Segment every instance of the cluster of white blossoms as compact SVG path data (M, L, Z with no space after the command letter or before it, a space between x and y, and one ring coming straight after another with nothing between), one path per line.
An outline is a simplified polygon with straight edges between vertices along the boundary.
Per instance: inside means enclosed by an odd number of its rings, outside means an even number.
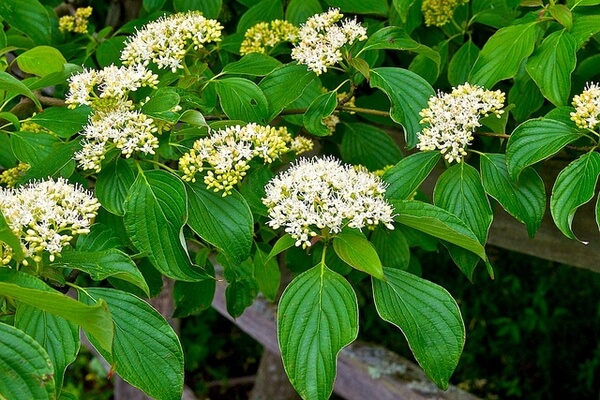
M159 69L170 69L174 72L183 67L182 61L191 46L196 50L203 48L206 43L220 41L223 27L217 20L205 18L199 11L184 12L162 17L157 20L147 24L133 36L129 38L121 54L121 59L125 65L143 64L148 65L150 61L154 62Z
M480 118L493 113L498 117L502 115L505 96L501 91L490 91L478 86L466 83L453 89L450 94L442 93L431 97L428 102L428 107L420 112L422 119L419 123L430 125L417 134L419 142L416 147L424 151L439 149L448 162L460 162L467 153L466 148L473 139L473 133L480 125Z
M343 18L343 16L338 9L331 9L324 13L315 15L309 18L301 27L298 35L299 41L292 50L291 55L298 63L307 65L308 69L313 71L318 75L327 71L327 67L332 66L343 59L341 48L346 45L350 45L357 40L361 41L367 39L366 30L356 19L352 20L346 19L339 24L335 24Z
M365 169L344 164L332 157L318 158L300 159L287 170L281 173L271 180L265 188L266 196L262 201L268 208L269 220L268 225L275 229L285 226L285 232L296 240L295 245L305 248L311 246L311 239L325 229L334 234L339 233L346 226L353 228L373 227L381 223L389 229L393 229L393 208L384 198L386 186L381 179Z
M131 110L126 107L118 107L109 111L99 111L90 116L88 124L84 128L81 134L85 137L82 143L82 149L75 153L74 158L82 169L100 172L102 161L109 150L114 147L120 150L122 155L128 158L135 152L140 152L146 154L154 154L154 150L159 146L158 138L154 135L158 130L154 123L153 119L137 110Z
M309 139L301 136L293 138L285 127L261 126L253 123L243 126L232 126L216 131L209 136L198 140L193 144L193 148L179 159L179 168L183 173L183 180L195 182L195 175L206 169L204 183L216 192L223 191L223 196L230 194L234 186L241 181L250 167L248 163L255 157L262 159L264 163L271 163L282 155L291 151L299 153L311 150L314 143Z
M90 106L95 110L104 110L112 108L117 103L128 102L128 94L142 87L149 87L156 88L158 82L158 76L141 64L118 67L114 65L109 66L99 70L90 70L86 69L82 72L74 75L69 79L69 91L66 97L66 102L70 108L74 108L79 105L86 105Z
M19 238L25 257L31 259L35 262L40 262L44 251L49 253L50 261L68 245L76 235L89 233L90 226L97 213L100 204L90 193L79 186L71 184L62 178L55 181L51 180L33 182L17 188L0 188L0 209L12 232ZM1 249L1 262L4 266L10 262L15 251L3 242Z
M572 104L575 108L575 112L570 113L571 118L579 128L586 129L593 129L599 125L600 125L600 86L596 83L588 83L584 91L579 95L574 96Z

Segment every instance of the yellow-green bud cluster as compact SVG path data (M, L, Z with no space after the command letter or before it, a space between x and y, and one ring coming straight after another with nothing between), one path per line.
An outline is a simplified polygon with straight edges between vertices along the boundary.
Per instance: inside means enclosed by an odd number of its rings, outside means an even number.
M92 7L83 7L77 9L73 15L62 16L59 20L59 30L62 32L87 33L88 20L91 15L93 10Z
M3 171L0 175L0 184L9 187L15 187L19 181L25 174L25 173L29 168L29 164L19 162L17 166Z
M243 55L254 52L265 54L271 49L280 43L285 42L295 43L298 39L298 28L289 22L284 20L274 20L270 22L261 22L253 26L246 31L240 49L240 54Z
M446 24L452 20L456 8L463 4L467 4L469 0L424 0L421 7L426 26L436 26L440 27Z
M255 157L262 159L265 164L271 163L282 155L291 151L301 152L312 149L312 141L302 137L295 138L283 127L261 126L253 123L243 126L232 126L219 130L204 138L197 140L191 149L179 159L179 168L183 173L183 180L195 182L195 175L206 170L204 177L204 183L216 192L223 192L223 196L230 194L234 186L241 181L250 167L248 163Z

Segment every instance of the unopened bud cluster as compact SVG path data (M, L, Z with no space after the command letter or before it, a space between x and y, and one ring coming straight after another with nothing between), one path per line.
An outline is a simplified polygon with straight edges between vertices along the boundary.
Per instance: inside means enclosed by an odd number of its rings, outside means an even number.
M580 95L575 95L572 103L575 108L575 112L570 112L571 120L575 122L578 127L584 129L593 129L600 125L600 86L596 83L588 83L584 91Z
M68 15L60 17L59 22L59 30L62 32L71 32L84 34L87 33L88 20L91 15L93 10L92 7L82 7L77 9L73 15Z
M501 91L490 91L478 86L466 83L453 89L450 94L442 93L431 97L428 102L428 107L420 112L422 119L419 123L429 125L417 134L418 138L417 148L424 151L440 150L448 162L460 162L467 153L465 148L471 143L476 128L481 126L480 119L490 114L494 114L498 117L502 115L505 96Z
M89 233L90 226L97 213L100 204L90 193L79 186L71 184L62 178L55 180L49 180L33 182L17 188L0 188L0 210L12 232L19 238L22 250L26 258L22 263L27 264L29 259L37 263L41 262L43 253L47 252L51 261L69 244L76 235ZM10 262L14 254L14 249L3 243L1 249L1 263L5 265Z
M243 55L254 52L258 53L265 54L279 44L285 42L295 43L298 39L298 28L289 22L284 20L274 20L270 22L261 22L253 26L246 31L240 49L240 54Z
M209 136L198 140L194 143L192 149L181 157L179 161L179 168L183 173L183 180L194 182L196 174L206 170L204 177L204 183L216 192L222 191L224 196L230 194L234 186L241 181L250 167L248 163L255 157L262 159L264 163L271 163L282 155L291 151L299 153L312 149L312 141L306 138L300 137L293 138L285 127L262 126L252 123L244 126L232 126L216 131Z
M323 230L328 230L332 234L339 233L346 226L353 228L373 227L381 223L389 229L393 229L393 208L384 198L386 186L381 179L365 169L344 164L332 157L300 159L287 170L281 173L271 180L265 188L266 196L262 201L268 208L269 224L274 230L284 226L286 233L296 240L295 245L305 248L311 246L311 240Z

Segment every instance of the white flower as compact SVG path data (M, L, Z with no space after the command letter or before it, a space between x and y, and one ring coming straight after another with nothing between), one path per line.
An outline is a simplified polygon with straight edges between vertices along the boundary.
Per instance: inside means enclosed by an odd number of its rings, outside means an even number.
M221 41L221 32L223 28L216 20L204 18L199 11L191 11L186 13L179 13L168 16L164 16L153 22L147 24L128 40L121 54L121 59L125 65L141 64L148 65L152 60L159 69L170 69L174 72L183 67L182 62L190 46L197 50L204 47L204 43Z
M123 104L110 111L98 111L91 116L88 123L81 134L85 137L82 149L74 154L74 159L78 161L80 167L84 169L101 171L101 161L111 145L120 150L122 155L128 158L135 152L140 152L146 154L154 154L154 150L158 147L158 139L155 135L159 129L154 125L153 119L138 111L128 109L127 104Z
M450 94L440 93L436 96L432 96L428 102L428 107L419 113L422 118L421 123L430 125L417 134L419 142L416 147L424 151L439 149L446 159L450 162L455 161L460 162L466 154L466 148L473 139L474 130L481 125L479 121L481 117L494 113L498 118L503 112L502 107L506 96L500 91L491 91L466 83L453 89Z
M311 238L316 236L325 229L334 234L340 232L346 226L354 228L372 227L382 223L389 229L393 229L393 208L384 198L386 186L381 179L363 168L355 168L332 157L319 158L315 157L311 159L300 159L287 170L281 173L270 181L265 188L266 196L262 201L267 206L270 219L267 224L275 229L285 226L285 231L296 240L295 246L311 247Z
M600 124L600 86L596 83L588 83L584 91L579 95L575 95L572 103L576 110L570 113L571 119L576 123L579 128L586 129L593 129Z
M327 71L327 67L334 65L342 60L342 53L340 49L347 44L350 45L357 40L361 41L366 39L366 29L359 23L355 20L345 20L340 24L335 24L343 18L343 16L338 9L331 9L327 12L311 16L301 27L299 33L299 43L292 49L291 56L301 64L306 64L309 70L313 71L318 75Z
M35 182L16 188L0 188L0 208L12 232L20 239L22 249L27 259L31 258L36 262L40 262L43 250L49 253L51 262L55 255L61 252L64 246L68 245L75 235L89 233L89 228L100 206L97 200L90 193L79 186L68 183L65 179L59 177L58 181L50 180ZM2 263L7 264L12 259L13 249L3 244Z

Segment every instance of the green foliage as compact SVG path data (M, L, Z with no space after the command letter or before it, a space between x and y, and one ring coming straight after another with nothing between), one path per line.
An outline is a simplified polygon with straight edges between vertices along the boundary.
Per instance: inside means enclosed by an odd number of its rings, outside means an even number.
M357 299L352 285L371 274L373 299L382 318L401 328L418 362L437 385L446 389L464 346L465 329L457 303L442 287L416 275L415 246L430 250L444 246L463 274L474 280L480 259L494 276L485 245L497 203L535 236L549 201L553 222L565 236L573 240L572 219L579 207L593 199L600 170L599 112L581 93L600 97L591 81L597 79L600 21L597 0L561 4L507 0L474 0L448 12L446 23L430 16L432 3L411 1L143 0L140 16L120 27L104 26L115 15L100 3L84 27L60 17L53 9L58 2L7 0L0 3L0 177L3 189L60 177L89 189L101 206L88 214L97 223L61 237L68 243L61 251L51 252L52 245L39 238L47 229L17 225L18 210L0 204L0 327L7 332L0 347L0 359L12 359L17 348L37 362L20 371L9 363L16 393L7 380L0 380L0 397L58 397L79 348L77 329L81 326L118 374L153 397L165 400L182 396L184 363L178 338L161 316L133 293L149 297L159 293L163 276L175 280L176 315L186 318L210 307L217 279L226 279L227 311L238 318L260 293L276 302L284 266L298 274L284 290L279 304L278 333L285 368L293 385L304 398L327 399L332 391L338 352L358 336ZM339 158L370 178L380 175L383 185L338 198L344 187L333 187L334 204L321 192L306 197L293 191L301 178L273 194L270 181L312 147L314 155ZM154 46L138 60L126 56L130 45L159 14L196 11L198 36L176 31L188 25L178 22L163 39L158 26L147 34L165 42ZM346 14L338 36L349 42L334 50L334 43L317 44L324 32L309 38L296 28L331 6ZM284 26L285 34L260 52L245 54L240 45L251 27L284 19L297 27ZM568 155L549 196L538 171L539 164ZM345 201L362 203L362 209L340 212L341 223L321 217ZM310 204L295 214L276 197L292 199ZM43 327L52 326L65 346L57 349ZM186 42L172 54L152 54L157 48L180 44ZM420 191L424 182L435 187L431 203ZM79 291L80 301L64 295L71 285ZM31 374L42 376L46 386L32 386ZM229 134L248 125L249 138ZM21 244L33 240L39 245L27 253ZM259 41L278 32L278 28L254 37ZM276 217L297 218L284 227ZM484 108L493 96L501 105ZM596 220L600 226L600 201L596 202ZM478 99L463 100L479 89ZM260 136L267 123L274 129Z

